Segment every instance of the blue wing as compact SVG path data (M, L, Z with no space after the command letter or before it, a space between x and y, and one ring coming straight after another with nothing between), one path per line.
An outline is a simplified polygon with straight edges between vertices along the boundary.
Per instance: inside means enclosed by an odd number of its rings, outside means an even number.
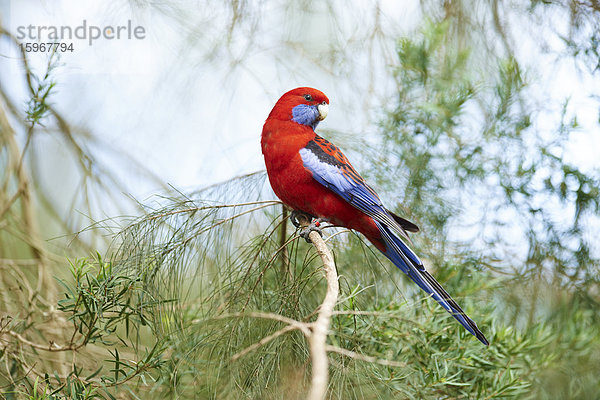
M334 145L317 134L315 138L299 151L305 168L311 172L314 179L330 189L356 208L388 227L393 231L401 236L403 240L410 242L408 235L402 226L398 223L397 219L404 221L418 230L415 225L392 214L384 207L379 197L376 193L355 170L342 152ZM421 262L415 253L406 246L410 258L420 266Z
M435 279L425 269L421 261L404 240L409 240L407 233L397 221L398 217L390 213L383 205L379 197L373 190L354 169L348 160L337 147L316 134L315 139L309 142L300 152L304 167L311 172L314 179L337 194L349 203L366 214L373 218L382 236L386 249L385 255L421 288L430 295L470 332L486 345L490 344L477 326Z

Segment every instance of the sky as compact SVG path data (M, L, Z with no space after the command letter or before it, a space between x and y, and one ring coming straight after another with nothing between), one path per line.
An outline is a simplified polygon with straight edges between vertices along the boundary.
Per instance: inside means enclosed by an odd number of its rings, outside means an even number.
M212 48L222 33L222 23L208 24L201 29L178 25L177 17L165 17L154 10L132 9L124 2L115 2L106 9L101 1L84 2L68 1L45 2L28 1L14 1L3 7L3 15L9 15L8 25L14 32L20 26L81 26L83 21L101 27L112 25L126 25L129 19L144 27L147 34L144 40L97 40L91 46L86 39L73 40L75 51L61 54L60 65L53 71L57 86L54 102L77 124L85 126L110 145L124 149L170 184L185 187L205 185L264 168L259 146L260 133L265 119L277 98L286 91L295 87L308 85L322 89L331 99L332 112L327 122L330 128L353 133L375 128L369 125L369 113L386 91L361 94L356 87L339 83L365 73L357 63L353 70L337 73L305 59L303 51L315 51L315 43L326 51L333 42L344 38L329 38L315 27L314 38L302 38L311 49L281 49L285 37L306 28L291 26L284 29L268 22L255 36L263 42L251 49L252 54L244 54L249 44L245 32L236 32L231 49ZM2 61L2 72L9 71L14 77L15 86L9 89L19 97L26 98L23 85L19 83L20 67L17 54L11 49L10 57ZM32 63L43 72L47 63L47 54L31 54ZM348 92L353 90L352 101L344 103L339 100ZM199 14L188 17L194 22L210 17ZM356 11L346 18L353 23L360 13ZM216 12L215 18L226 20L227 16ZM347 35L356 34L343 26ZM132 193L139 195L140 191L133 186ZM349 111L353 116L352 121L347 118Z
M68 117L72 124L90 132L98 144L90 144L92 153L125 182L127 195L143 199L159 190L158 183L143 179L124 154L132 157L166 183L182 190L195 189L239 175L265 169L259 145L262 125L278 96L297 86L313 86L325 92L331 100L329 117L319 127L343 148L357 135L371 135L379 129L377 124L394 93L389 67L395 63L394 38L417 29L421 19L418 1L381 1L377 10L371 2L315 2L309 14L300 9L302 2L292 2L292 9L286 8L283 1L240 2L239 16L235 14L220 1L184 1L143 6L143 2L57 0L53 1L1 0L0 5L1 22L14 34L30 26L80 27L85 20L87 38L66 40L75 50L62 53L53 73L57 86L51 101ZM600 83L568 61L555 63L552 50L560 49L564 44L538 26L524 23L512 25L523 31L514 34L521 39L515 46L519 58L532 65L545 67L525 72L538 82L539 97L530 99L543 109L536 120L538 129L551 131L556 124L563 98L570 98L569 116L576 115L580 126L564 151L564 157L587 170L597 169L600 144L598 104L591 96L600 92ZM40 171L57 198L78 191L77 176L61 141L49 136L38 139L37 148L43 154ZM10 95L23 105L27 98L17 51L5 41L0 43L0 74L12 79L1 79ZM125 25L144 29L144 38L98 39L90 42L90 26L106 29ZM29 53L35 72L44 73L48 60L47 53ZM368 168L368 160L347 150L358 171ZM567 30L567 19L558 14L552 24L558 30ZM537 50L541 36L545 39L547 52L541 53ZM372 36L375 25L382 34ZM65 202L64 213L71 211ZM337 18L330 18L332 8Z

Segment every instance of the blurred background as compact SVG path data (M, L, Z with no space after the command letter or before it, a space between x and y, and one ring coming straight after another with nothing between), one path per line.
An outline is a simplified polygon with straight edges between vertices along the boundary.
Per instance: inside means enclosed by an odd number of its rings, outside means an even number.
M347 280L338 309L377 312L372 317L340 316L330 340L355 352L408 363L404 369L345 360L332 361L331 398L597 398L600 393L599 281L600 185L600 5L595 1L294 1L5 1L0 2L0 257L2 270L3 396L89 396L134 398L147 391L163 397L229 398L301 398L306 382L307 356L301 336L290 336L234 363L230 357L273 330L266 322L214 323L215 314L257 309L304 319L318 304L318 293L302 298L300 287L314 280L315 289L323 284L305 270L308 247L296 243L289 253L300 258L287 269L265 273L290 232L285 226L271 248L255 244L271 242L273 224L281 219L281 206L275 205L249 220L212 210L205 215L203 205L275 200L265 178L259 144L262 124L279 96L294 87L309 86L320 89L330 98L330 113L317 132L338 144L390 207L422 227L414 242L427 263L493 342L488 350L479 346L402 279L399 272L380 262L355 235L341 232L334 243L338 267ZM144 38L80 38L49 40L50 27L79 27L85 22L87 27L143 26ZM73 51L24 51L26 43L71 42ZM115 267L140 294L124 300ZM153 310L155 319L125 306L102 313L102 308L132 302ZM118 351L129 351L128 358L148 367L123 367ZM168 219L192 206L197 207L189 219ZM75 362L79 349L88 351L93 362ZM147 293L178 305L147 302ZM172 365L150 349L159 349L174 360ZM81 306L89 293L97 309ZM237 343L219 343L226 331ZM137 339L131 339L129 324L138 326Z

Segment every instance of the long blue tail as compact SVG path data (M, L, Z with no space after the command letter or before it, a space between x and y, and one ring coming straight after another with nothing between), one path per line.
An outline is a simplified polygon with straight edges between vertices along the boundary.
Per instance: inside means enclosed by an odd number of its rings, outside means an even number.
M387 250L384 254L400 269L406 274L422 289L429 294L471 333L485 345L489 345L488 341L479 329L474 321L470 319L456 302L435 279L432 275L427 272L419 258L395 233L382 223L375 221L377 226L382 234Z

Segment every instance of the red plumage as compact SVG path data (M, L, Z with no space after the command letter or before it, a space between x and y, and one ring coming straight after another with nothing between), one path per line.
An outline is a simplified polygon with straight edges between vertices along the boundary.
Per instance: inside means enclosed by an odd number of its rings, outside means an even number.
M283 202L294 210L302 211L327 220L333 224L356 230L365 235L379 250L384 251L380 233L372 219L313 178L311 172L305 169L299 151L318 136L311 127L292 121L292 108L300 104L314 105L324 102L329 103L329 99L321 91L311 88L297 88L286 93L280 98L267 118L262 131L261 145L270 182L275 193ZM330 152L342 162L350 165L347 159L339 150ZM313 97L313 101L308 101L302 96L309 94Z

